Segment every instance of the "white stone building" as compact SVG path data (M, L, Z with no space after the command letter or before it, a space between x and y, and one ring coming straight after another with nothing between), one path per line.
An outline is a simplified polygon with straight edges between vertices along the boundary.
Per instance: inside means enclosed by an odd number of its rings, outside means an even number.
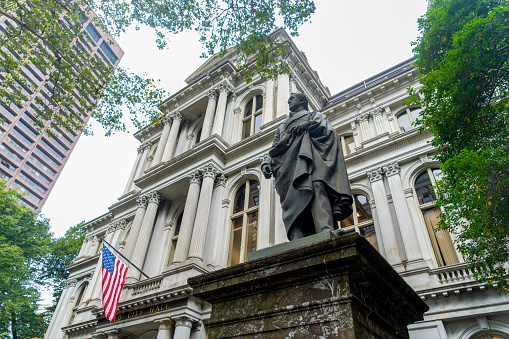
M433 194L429 187L440 173L439 163L433 160L434 149L428 142L433 136L419 133L411 123L419 116L420 108L404 106L408 86L419 87L417 71L413 67L412 58L332 96L284 30L276 33L291 42L290 75L281 75L275 80L256 78L248 85L233 63L234 50L221 59L215 55L185 80L188 85L165 101L160 107L166 116L161 122L135 134L141 144L124 193L105 214L85 224L87 235L79 256L70 268L70 275L46 335L47 339L68 338L119 338L168 339L206 338L210 306L193 296L193 291L187 284L187 278L246 261L249 252L287 241L278 198L271 181L261 175L260 164L271 145L275 130L288 113L287 101L291 92L302 91L308 96L311 108L325 113L340 136L355 202L354 215L340 224L348 231L358 232L369 240L430 307L424 321L409 327L411 338L509 338L509 299L507 294L499 295L495 289L475 282L446 231L433 232L437 214ZM135 269L130 270L120 301L116 321L109 323L101 312L101 236L118 249L151 277L146 279Z

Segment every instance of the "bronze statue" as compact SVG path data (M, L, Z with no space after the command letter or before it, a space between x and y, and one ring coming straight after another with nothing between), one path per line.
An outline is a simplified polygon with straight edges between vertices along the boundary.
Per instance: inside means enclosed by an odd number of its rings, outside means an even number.
M327 230L331 231L338 228L337 222L346 218L352 214L352 197L343 154L339 137L325 115L319 112L308 112L308 98L302 93L292 93L288 101L291 114L281 124L276 131L272 147L267 158L262 164L261 168L264 175L268 180L272 174L275 179L275 186L280 198L283 214L283 220L289 240L294 240Z

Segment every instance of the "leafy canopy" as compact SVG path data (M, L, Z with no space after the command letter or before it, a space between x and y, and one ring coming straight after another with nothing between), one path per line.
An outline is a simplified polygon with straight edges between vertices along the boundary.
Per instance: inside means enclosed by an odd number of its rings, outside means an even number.
M37 313L40 294L36 287L40 281L40 264L43 258L47 253L51 235L49 231L50 227L48 219L38 218L36 213L21 203L21 194L13 189L6 189L6 181L0 181L0 335L4 336L11 332L13 337L24 338L42 337L47 326L47 319L42 313Z
M441 226L455 234L459 250L475 270L476 279L498 285L500 290L508 289L509 233L509 121L508 117L509 87L509 1L499 0L435 0L425 15L419 19L420 37L415 45L416 65L420 72L421 89L410 91L416 104L423 106L422 129L432 132L435 137L432 144L440 148L436 156L443 164L443 179L437 183L438 202L442 209Z
M20 106L26 101L34 102L30 112L38 121L39 128L45 128L48 133L57 133L57 128L84 130L87 122L86 117L90 114L106 128L106 135L127 129L122 116L128 110L131 121L140 129L146 122L156 120L160 113L156 106L166 95L165 91L156 88L157 82L133 74L128 70L119 68L113 73L115 58L105 52L112 42L106 41L99 46L94 29L108 31L116 37L132 24L137 27L148 26L156 32L156 45L162 49L168 44L170 36L188 29L197 31L205 50L203 57L219 52L223 54L235 45L238 52L237 66L246 71L246 78L250 79L255 72L272 77L289 71L285 58L288 46L268 34L276 28L276 19L279 15L292 36L296 36L298 28L307 21L315 9L314 0L231 0L223 1L201 0L156 1L100 0L95 1L85 0L64 1L58 0L33 0L29 1L4 0L0 9L0 15L7 17L9 24L0 29L0 105L6 107ZM39 88L45 88L46 95L36 94ZM49 80L43 80L49 73ZM27 78L22 72L30 74Z

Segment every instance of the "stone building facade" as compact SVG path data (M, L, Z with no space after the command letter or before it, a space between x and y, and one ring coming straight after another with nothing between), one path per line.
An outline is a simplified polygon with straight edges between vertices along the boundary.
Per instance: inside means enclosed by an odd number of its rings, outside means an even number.
M413 65L413 59L407 60L335 95L331 95L306 60L283 30L276 33L291 42L291 52L288 58L292 73L271 80L256 78L249 84L234 66L234 52L210 58L186 80L188 85L165 101L160 107L164 114L163 120L134 135L140 142L137 158L124 192L105 214L85 224L87 235L78 257L70 269L70 275L45 338L97 338L188 339L206 338L210 306L195 297L186 280L190 277L246 261L248 253L287 241L278 198L271 179L267 180L261 175L260 164L271 145L276 128L288 113L287 101L291 92L302 91L308 96L311 108L325 113L340 136L352 190L355 198L354 215L340 224L347 232L358 232L370 242L417 292L430 308L422 322L409 326L411 338L509 338L509 297L505 294L499 295L494 288L475 282L446 231L434 232L438 213L430 187L440 174L440 164L432 158L436 150L428 143L433 135L418 132L412 123L419 117L420 107L405 106L408 86L419 87L418 74ZM143 277L135 268L130 270L120 300L117 316L114 322L105 321L101 303L101 236L144 270L150 278Z

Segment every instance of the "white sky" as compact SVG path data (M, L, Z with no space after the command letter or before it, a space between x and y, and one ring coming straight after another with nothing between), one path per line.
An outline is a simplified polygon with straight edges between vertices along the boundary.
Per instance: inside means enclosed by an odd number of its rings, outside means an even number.
M318 73L324 85L329 87L332 95L413 56L410 43L418 37L417 19L426 12L426 0L371 0L357 1L335 0L316 0L317 9L311 20L300 29L300 36L293 40L306 55L310 64ZM69 227L83 221L88 221L104 214L123 192L136 157L136 150L140 143L131 134L120 133L108 138L104 137L104 131L94 123L95 136L82 136L42 210L43 215L50 218L55 236L62 236ZM146 73L151 77L161 79L161 85L172 94L185 86L184 80L206 60L198 58L203 51L194 32L185 32L175 36L167 49L160 51L154 45L155 36L148 30L136 31L132 29L117 40L125 53L120 65L131 69L138 74Z

